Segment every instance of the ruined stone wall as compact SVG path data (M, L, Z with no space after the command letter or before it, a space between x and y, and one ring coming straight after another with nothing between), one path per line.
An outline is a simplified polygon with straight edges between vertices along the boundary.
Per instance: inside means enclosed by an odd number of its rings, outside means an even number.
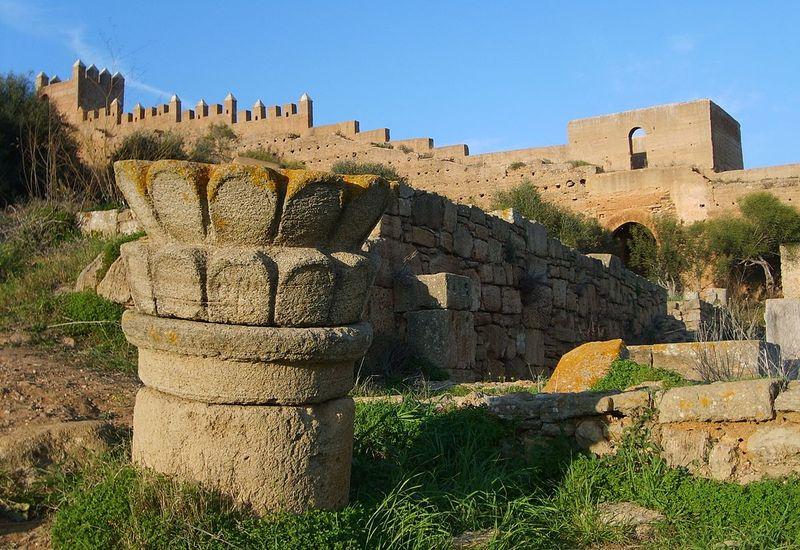
M369 317L379 335L399 337L416 346L444 323L440 346L453 346L452 353L439 356L455 380L468 380L492 378L527 378L550 371L565 352L583 342L624 336L627 342L648 341L655 323L666 314L666 291L625 269L618 259L609 255L585 256L549 237L545 228L509 210L492 215L477 207L458 204L435 194L402 186L374 232L372 243L383 259L370 304ZM457 306L418 306L413 296L419 275L449 273L466 277L471 283L470 296ZM450 295L449 289L437 294Z

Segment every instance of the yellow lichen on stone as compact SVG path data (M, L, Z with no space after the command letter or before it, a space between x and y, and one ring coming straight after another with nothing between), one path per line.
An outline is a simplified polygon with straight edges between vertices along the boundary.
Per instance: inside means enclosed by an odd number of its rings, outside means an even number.
M225 181L232 178L245 178L256 187L278 193L288 184L288 178L282 174L269 168L260 166L236 164L226 164L224 165L214 166L211 170L207 191L209 201L214 200L221 184Z
M579 392L588 390L609 372L611 365L615 360L627 357L627 351L621 338L608 341L586 343L570 351L561 358L551 377L545 386L542 392Z
M124 160L113 163L118 176L121 176L134 182L135 187L138 193L143 196L147 196L147 172L152 162L148 161L134 160Z
M361 195L372 187L376 182L380 181L380 177L376 175L345 175L341 177L345 183L345 203Z
M165 173L177 176L182 179L191 183L198 194L203 191L207 186L213 165L202 163L173 160L160 160L152 163L147 172L146 180L145 184L146 188L146 193L150 194L153 183L158 176Z
M344 181L342 176L325 172L311 170L295 169L287 169L282 172L288 179L286 191L286 201L307 187L314 184L326 184L331 185L344 186Z

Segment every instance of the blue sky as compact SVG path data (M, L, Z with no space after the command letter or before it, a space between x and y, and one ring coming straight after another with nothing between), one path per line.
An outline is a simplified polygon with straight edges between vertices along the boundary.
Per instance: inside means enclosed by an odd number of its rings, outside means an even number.
M437 1L367 2L203 2L96 2L88 1L0 0L0 71L45 72L66 78L75 58L122 71L127 76L126 109L138 101L149 106L163 101L175 91L187 105L201 98L218 103L231 90L243 109L260 97L267 104L294 102L306 90L315 101L315 123L321 124L358 118L363 129L388 126L394 138L432 136L438 145L466 142L476 152L565 143L569 119L704 97L711 98L741 122L746 167L800 162L797 134L800 127L800 2L685 2L501 2Z

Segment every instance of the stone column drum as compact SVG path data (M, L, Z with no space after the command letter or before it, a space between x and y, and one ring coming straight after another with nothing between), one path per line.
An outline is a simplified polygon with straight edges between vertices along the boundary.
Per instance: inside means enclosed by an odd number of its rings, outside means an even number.
M347 504L352 450L354 403L347 395L353 383L353 364L369 347L373 331L361 317L377 268L377 259L360 248L384 211L390 192L389 184L377 176L342 176L303 170L278 171L246 165L210 165L180 161L123 161L115 163L116 182L148 235L121 247L135 308L124 313L122 324L127 339L139 348L138 373L145 386L137 395L134 413L133 461L156 471L201 482L262 513L278 510L337 509Z

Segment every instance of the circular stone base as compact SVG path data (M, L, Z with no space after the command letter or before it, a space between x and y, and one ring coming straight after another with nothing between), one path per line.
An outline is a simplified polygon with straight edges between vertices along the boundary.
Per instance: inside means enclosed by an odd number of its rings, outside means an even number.
M346 505L348 497L353 435L354 405L351 398L343 398L308 406L248 406L207 404L175 397L145 387L137 395L134 413L132 461L162 473L194 480L230 496L237 502L250 506L259 514L282 510L301 512L311 509L337 510Z
M184 355L169 352L139 348L138 373L141 380L146 386L180 397L216 404L285 404L290 405L318 403L346 395L353 385L353 362L317 365L306 363L287 363L248 361Z
M123 315L122 324L127 340L139 348L139 376L145 385L175 396L216 404L299 404L318 403L346 395L353 385L353 361L364 354L371 341L371 328L366 323L337 327L288 328L229 325L163 318L128 311Z

